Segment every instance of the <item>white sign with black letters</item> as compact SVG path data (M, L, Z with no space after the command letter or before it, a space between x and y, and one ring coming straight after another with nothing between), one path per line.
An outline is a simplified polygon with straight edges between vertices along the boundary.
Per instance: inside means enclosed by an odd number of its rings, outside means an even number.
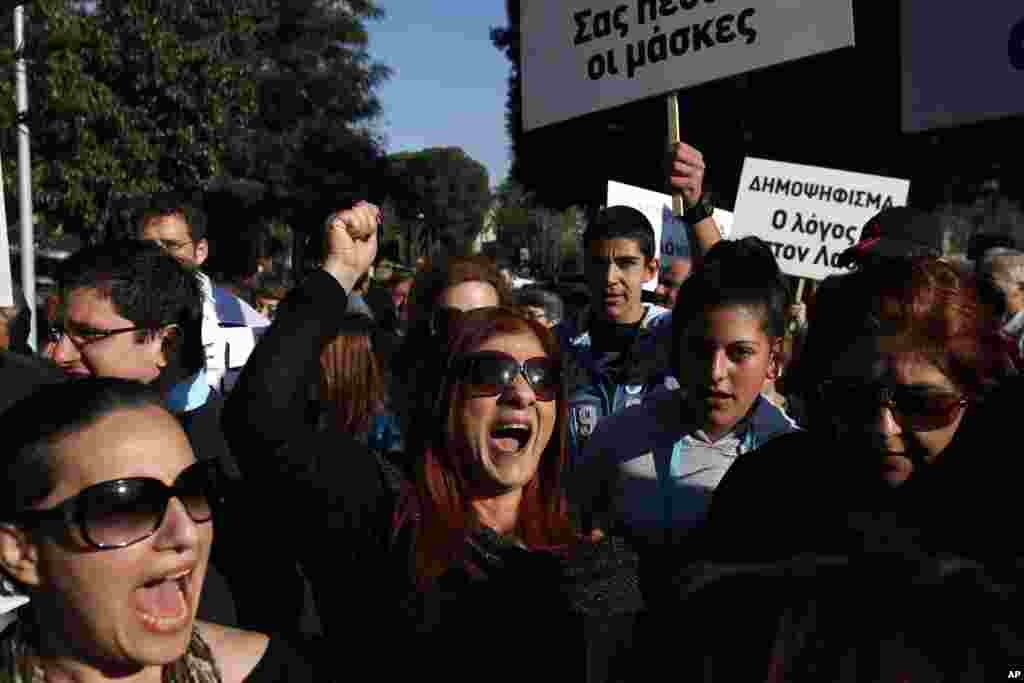
M12 275L10 267L10 255L6 225L0 229L0 307L9 307L14 305L13 296L13 292ZM0 201L4 201L1 196Z
M734 214L733 238L755 235L769 243L784 273L818 280L846 271L835 264L839 254L856 243L864 224L882 209L906 204L910 184L908 180L748 157L744 163Z
M852 0L539 0L522 0L521 27L522 31L523 125L528 130L705 82L853 45L854 41Z

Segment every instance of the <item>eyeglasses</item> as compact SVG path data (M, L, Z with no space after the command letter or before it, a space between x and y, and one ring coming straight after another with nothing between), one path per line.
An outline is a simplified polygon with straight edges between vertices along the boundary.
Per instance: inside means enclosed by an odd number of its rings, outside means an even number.
M548 321L547 313L541 309L533 309L530 307L522 307L520 310L523 316L529 320L544 322Z
M480 351L461 355L454 364L452 375L467 387L471 396L475 398L499 396L509 387L513 385L518 376L522 375L534 391L537 400L545 402L553 400L557 397L560 384L560 375L557 365L548 357L536 357L525 360L521 363L511 355L495 351Z
M47 522L57 522L78 528L84 540L92 547L102 550L127 547L150 537L161 527L171 498L177 498L183 505L189 517L197 524L212 520L214 506L220 502L221 476L218 464L213 461L200 461L186 468L171 487L154 478L126 478L102 482L86 488L76 495L50 509L21 511L14 521L28 525L37 525Z
M930 431L947 427L955 421L959 410L970 403L963 395L955 392L911 387L893 386L875 383L828 381L820 386L821 398L831 404L831 411L843 420L868 421L876 415L878 408L885 406L890 409L894 417L903 427L913 431Z
M58 344L66 335L70 340L79 349L112 336L124 333L155 329L150 326L137 326L107 330L102 330L78 326L73 323L67 325L59 321L50 324L47 331L48 342Z
M179 251L189 245L194 243L194 241L175 241L169 240L151 239L149 241L157 245L170 252L174 252Z

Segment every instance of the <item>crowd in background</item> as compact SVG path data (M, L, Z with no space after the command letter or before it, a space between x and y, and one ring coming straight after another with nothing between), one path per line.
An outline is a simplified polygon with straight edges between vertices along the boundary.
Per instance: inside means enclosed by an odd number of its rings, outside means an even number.
M483 255L442 254L409 271L382 266L376 257L381 210L365 201L333 213L316 229L323 259L292 287L273 275L242 284L215 283L201 271L210 246L189 207L156 205L140 217L135 238L86 247L63 263L39 355L27 349L23 307L0 310L0 425L6 441L0 479L0 681L91 680L238 681L440 678L638 681L671 675L684 680L855 681L995 680L1023 658L1016 492L1020 467L1010 439L1024 388L1024 253L1005 242L981 244L968 261L945 258L935 217L912 208L883 209L843 257L851 272L827 278L798 301L768 246L756 238L723 240L703 195L704 156L681 143L668 182L684 196L694 258L658 263L653 228L640 211L620 205L604 208L582 234L588 304L577 311L544 286L515 287L509 273Z

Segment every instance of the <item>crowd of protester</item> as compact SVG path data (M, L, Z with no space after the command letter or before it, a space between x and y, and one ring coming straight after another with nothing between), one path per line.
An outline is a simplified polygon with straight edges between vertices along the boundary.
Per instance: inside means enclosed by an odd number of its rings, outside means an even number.
M695 258L658 264L653 227L641 213L624 205L604 208L582 235L589 306L574 316L556 293L534 285L513 289L511 278L487 257L446 253L419 264L415 272L374 270L381 211L365 202L334 212L321 227L323 262L292 286L276 276L229 289L201 273L208 249L201 220L186 206L155 206L141 217L135 238L83 248L62 265L56 299L47 306L47 343L34 355L22 337L24 307L0 310L0 432L6 437L0 485L0 681L339 681L354 677L617 682L675 676L681 680L870 681L1002 680L1022 660L1020 557L1012 534L1019 465L1001 435L1012 429L1024 386L1024 254L1003 243L958 263L942 255L939 226L930 214L910 208L883 209L843 258L850 272L826 279L798 303L768 246L755 237L724 241L702 197L704 157L681 143L668 180L685 199Z

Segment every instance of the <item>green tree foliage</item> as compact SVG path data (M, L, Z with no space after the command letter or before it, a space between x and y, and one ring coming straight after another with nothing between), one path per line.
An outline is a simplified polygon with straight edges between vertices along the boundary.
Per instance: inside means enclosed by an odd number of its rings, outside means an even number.
M86 234L102 222L118 196L172 189L194 190L221 173L225 150L225 126L246 125L255 110L254 90L243 77L242 67L217 60L214 52L202 43L188 39L187 26L198 22L199 7L191 3L165 3L174 10L161 14L150 11L143 0L110 1L87 7L67 0L39 0L28 6L25 56L27 61L30 105L27 122L32 133L34 208L50 225ZM14 150L13 50L0 53L0 103L0 124L5 130L4 149ZM13 154L5 154L8 194L13 187ZM10 26L5 22L4 44L10 45ZM226 26L236 21L221 11L221 20Z
M504 246L516 249L530 246L529 242L538 230L533 214L533 196L525 191L522 186L508 178L497 190L496 196L497 202L494 220L497 231L497 239Z
M383 18L383 11L369 0L247 0L257 20L252 31L246 34L237 58L244 59L257 92L258 114L251 128L235 131L229 155L230 178L250 179L247 186L231 180L226 185L262 202L261 211L281 211L298 224L309 224L348 200L374 198L384 176L383 144L372 125L382 109L373 89L390 75L388 68L371 60L367 48L365 21Z
M280 220L300 224L356 196L365 197L381 175L383 154L372 125L381 108L372 90L389 72L369 58L364 21L382 17L381 9L368 0L102 0L38 0L27 7L27 48L35 210L47 223L92 236L123 202L153 192L172 191L199 199L211 215L212 232L245 233L253 224ZM14 53L9 49L0 51L0 122L3 126L8 198L14 195ZM2 22L1 44L12 45L10 22Z
M515 261L520 249L525 248L529 250L531 264L551 277L561 270L564 261L576 262L581 246L583 212L576 206L559 211L541 206L537 203L535 194L528 192L513 180L507 180L497 189L494 219L502 251Z
M482 229L484 216L491 200L487 170L482 164L471 158L460 147L428 148L418 152L396 154L389 157L393 178L395 207L404 221L417 220L422 213L425 230L420 251L430 252L439 243L450 249L459 250L472 243Z

